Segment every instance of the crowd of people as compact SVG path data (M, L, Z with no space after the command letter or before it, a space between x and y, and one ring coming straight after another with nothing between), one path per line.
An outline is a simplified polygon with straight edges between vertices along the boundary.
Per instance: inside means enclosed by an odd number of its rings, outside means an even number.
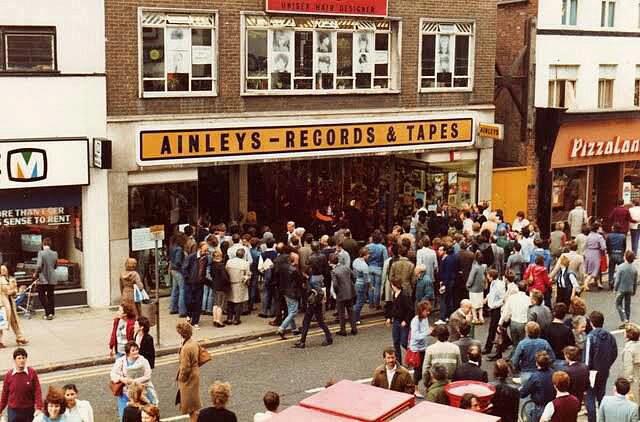
M460 209L427 210L419 199L412 214L388 233L376 229L365 241L354 239L347 221L339 223L332 232L311 233L289 221L283 234L274 235L269 227L238 224L208 224L205 218L172 234L168 250L172 288L169 313L178 315L177 333L182 337L176 403L193 422L236 420L225 407L230 395L230 385L218 381L209 388L213 408L201 409L199 368L207 352L191 337L207 315L215 328L242 324L242 317L255 312L283 339L296 336L295 348L305 348L311 322L315 320L325 334L322 346L330 346L335 340L325 321L325 313L330 311L339 323L338 336L357 335L364 307L384 313L393 345L383 351L384 364L375 370L372 385L410 393L433 402L448 404L444 386L453 381L472 380L488 383L490 375L481 367L483 360L495 362L492 377L496 391L490 411L507 422L516 421L521 397L531 403L525 408L530 421L575 421L583 403L589 420L619 420L610 415L626 412L638 419L640 363L640 329L631 322L631 298L636 292L638 275L634 263L638 245L638 204L630 211L621 203L604 222L588 217L579 200L565 221L547 236L520 211L513 223L505 222L502 212L482 205ZM158 420L158 396L151 380L156 357L148 321L141 311L145 288L130 257L121 276L122 303L113 324L109 347L115 361L110 378L121 421ZM584 297L592 289L614 290L616 306L627 339L622 356L624 372L615 382L616 397L605 397L605 387L619 350L613 335L604 328L604 315L598 311L588 313ZM69 418L70 400L58 400L61 391L52 388L43 407L39 391L27 411L41 411L46 420L87 420ZM12 412L24 411L23 403L11 402L12 378L38 376L17 364L27 353L17 348L16 367L6 375L1 404ZM277 393L265 395L266 412L255 417L265 421L278 407ZM478 409L480 401L469 395L461 400L465 408ZM476 327L489 323L485 341L475 338ZM631 230L631 248L627 248L627 233ZM301 328L295 317L304 312ZM23 339L18 326L15 337Z

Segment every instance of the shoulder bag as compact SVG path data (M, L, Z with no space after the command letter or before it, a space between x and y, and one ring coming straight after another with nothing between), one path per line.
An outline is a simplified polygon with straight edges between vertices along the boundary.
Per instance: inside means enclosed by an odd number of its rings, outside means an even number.
M212 359L210 354L209 353L205 348L200 345L198 345L199 349L198 356L198 366L202 366L208 362Z

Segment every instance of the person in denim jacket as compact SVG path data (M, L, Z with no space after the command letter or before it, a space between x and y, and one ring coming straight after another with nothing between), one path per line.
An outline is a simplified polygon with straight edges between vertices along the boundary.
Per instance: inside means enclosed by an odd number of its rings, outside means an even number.
M375 232L372 237L372 242L367 245L369 257L368 261L369 279L372 288L369 292L368 298L370 306L375 306L378 310L380 307L380 302L382 282L382 270L384 263L388 257L388 253L386 248L383 244L383 235L379 232Z
M370 278L371 274L369 265L367 264L370 257L368 248L365 247L360 250L359 257L354 260L353 265L353 271L355 280L356 300L354 311L354 318L357 324L360 324L361 311L367 298L367 291L370 286Z

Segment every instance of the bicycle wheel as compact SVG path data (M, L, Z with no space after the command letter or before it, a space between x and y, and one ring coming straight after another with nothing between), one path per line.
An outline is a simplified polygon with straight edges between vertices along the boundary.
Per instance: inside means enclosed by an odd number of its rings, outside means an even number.
M523 422L530 422L528 416L531 412L531 410L535 407L535 403L531 400L529 399L524 402L521 407L520 412L520 421Z

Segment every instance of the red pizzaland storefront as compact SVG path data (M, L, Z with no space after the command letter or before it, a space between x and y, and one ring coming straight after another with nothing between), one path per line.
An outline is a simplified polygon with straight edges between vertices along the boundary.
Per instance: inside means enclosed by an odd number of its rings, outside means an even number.
M551 156L552 181L551 194L551 223L566 221L569 211L574 207L577 200L582 200L589 215L606 219L619 200L623 199L626 204L630 204L635 200L640 200L640 112L611 114L599 113L588 118L564 122L560 125Z

